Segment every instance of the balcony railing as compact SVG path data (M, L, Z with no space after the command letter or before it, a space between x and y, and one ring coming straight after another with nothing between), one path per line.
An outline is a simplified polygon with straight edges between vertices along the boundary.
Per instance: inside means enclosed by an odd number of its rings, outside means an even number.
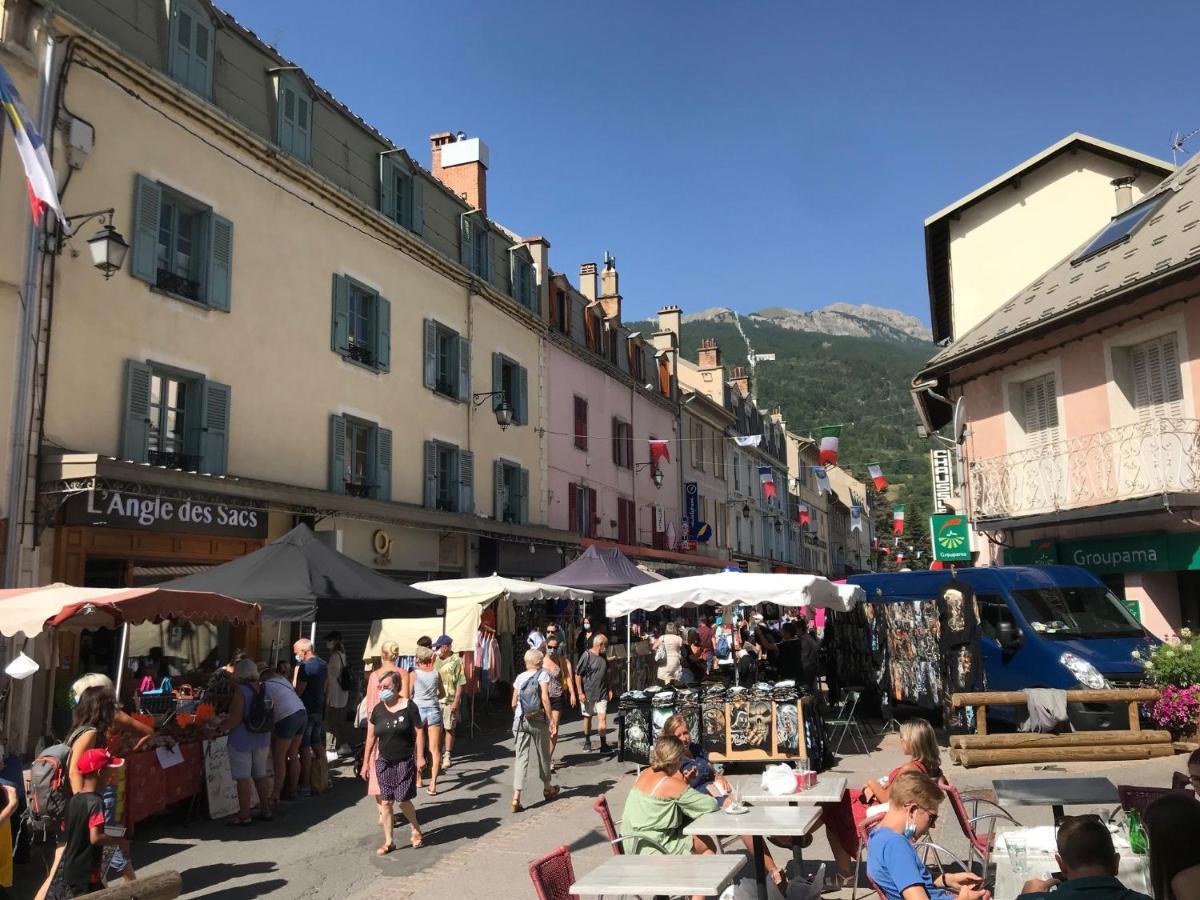
M179 296L198 301L200 300L200 286L198 282L176 274L164 269L158 268L156 275L156 286L160 289Z
M1161 417L1090 435L1060 441L1006 455L978 460L971 464L971 489L977 518L1003 518L1079 508L1164 493L1200 492L1200 420L1174 417Z
M199 471L201 461L199 456L160 450L148 450L147 455L147 461L150 465L187 471Z

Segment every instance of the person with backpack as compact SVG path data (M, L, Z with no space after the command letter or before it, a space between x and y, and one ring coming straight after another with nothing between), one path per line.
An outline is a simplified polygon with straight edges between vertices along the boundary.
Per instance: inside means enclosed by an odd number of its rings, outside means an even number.
M275 726L273 701L259 682L258 665L251 659L241 659L235 666L233 675L236 688L230 704L230 711L225 723L225 729L228 734L228 753L231 773L236 785L239 807L238 813L226 823L231 826L247 826L252 824L252 788L257 790L259 805L259 819L272 822L272 782L267 773L271 738Z
M277 669L265 665L260 667L259 678L263 690L271 701L274 712L274 732L272 738L273 780L272 809L277 808L282 799L292 799L297 791L300 774L299 752L301 739L307 723L307 712L291 684Z
M547 803L559 795L560 788L552 784L552 774L550 762L550 737L557 734L557 727L551 717L552 708L549 693L550 675L542 667L544 655L540 650L529 649L524 656L526 670L514 679L511 704L514 712L513 728L515 756L514 763L514 789L511 807L514 813L523 811L521 795L532 764L535 758L539 777L543 784L543 794Z
M734 634L731 624L723 619L718 620L713 640L714 648L714 669L725 677L728 681L732 681L735 662L734 652L735 648Z

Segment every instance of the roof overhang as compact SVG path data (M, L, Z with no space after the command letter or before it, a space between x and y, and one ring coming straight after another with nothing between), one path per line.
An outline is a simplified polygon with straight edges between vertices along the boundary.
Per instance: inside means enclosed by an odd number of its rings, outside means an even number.
M1110 520L1117 517L1150 515L1185 508L1200 508L1200 493L1167 493L1093 506L1048 512L1042 514L1000 518L981 518L974 523L981 531L1013 531L1062 524L1080 524L1095 521Z

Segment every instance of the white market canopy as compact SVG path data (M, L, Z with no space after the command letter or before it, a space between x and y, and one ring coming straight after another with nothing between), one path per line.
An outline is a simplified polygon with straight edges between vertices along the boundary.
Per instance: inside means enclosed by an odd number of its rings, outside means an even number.
M648 611L710 605L717 606L757 605L767 603L789 608L814 607L847 611L863 598L862 590L849 585L836 585L821 576L793 574L721 572L712 574L672 579L637 586L609 597L606 602L606 614L608 618L622 617L636 611Z
M594 596L591 591L538 582L525 581L494 575L485 577L427 581L414 584L414 588L447 597L444 632L453 639L455 650L459 652L473 650L483 611L491 604L499 600L521 603L550 599L589 600ZM399 643L402 655L409 655L421 635L436 637L443 632L443 621L441 617L420 619L387 619L374 621L364 652L364 660L379 655L379 645L389 640Z

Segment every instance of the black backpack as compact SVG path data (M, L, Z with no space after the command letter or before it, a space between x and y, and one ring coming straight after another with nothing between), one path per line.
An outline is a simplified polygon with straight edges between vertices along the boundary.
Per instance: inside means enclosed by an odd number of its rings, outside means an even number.
M338 685L340 689L348 693L353 693L356 686L355 681L354 674L347 662L344 654L342 654L342 664L338 678Z
M272 732L275 724L274 707L273 702L267 694L265 686L260 685L254 693L243 716L243 723L248 732L261 734Z
M33 830L45 833L52 829L57 829L65 819L67 806L72 793L69 775L69 768L72 744L81 736L94 728L90 726L81 726L70 733L65 741L48 747L32 761L30 768L29 789L24 820Z

